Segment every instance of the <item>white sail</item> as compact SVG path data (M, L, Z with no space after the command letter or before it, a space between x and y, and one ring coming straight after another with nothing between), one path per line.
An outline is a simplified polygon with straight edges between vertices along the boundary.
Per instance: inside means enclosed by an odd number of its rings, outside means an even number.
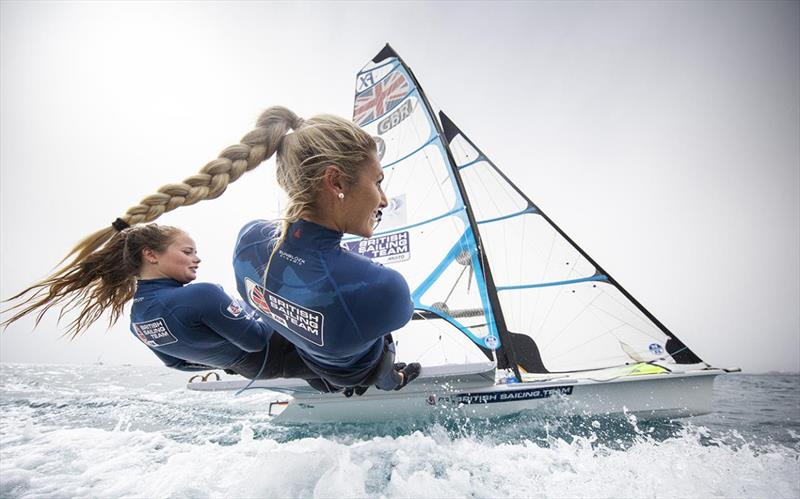
M665 360L693 363L701 361L571 240L485 156L445 115L441 114L448 142L467 191L469 201L476 214L478 226L495 279L495 287L512 341L520 335L532 339L541 363L536 369L562 372L595 369L632 363ZM522 341L517 349L521 355L530 341Z
M440 125L416 80L400 58L388 46L357 75L354 120L377 139L386 176L385 189L390 200L385 223L370 241L348 241L349 247L399 270L408 280L417 309L426 319L454 327L480 347L502 353L498 359L501 367L521 366L524 370L544 372L586 370L669 358L668 349L679 358L699 361L681 342L581 250L529 199L442 113Z

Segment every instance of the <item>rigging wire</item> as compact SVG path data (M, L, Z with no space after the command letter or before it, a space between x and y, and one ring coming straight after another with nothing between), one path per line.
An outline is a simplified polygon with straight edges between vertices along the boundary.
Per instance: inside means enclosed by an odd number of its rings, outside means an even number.
M445 298L443 302L446 305L454 290L455 290L463 275L469 266L471 269L471 264L468 264L463 267L459 275L455 281L450 291Z
M555 335L550 338L548 342L541 347L542 350L545 350L556 340L573 324L574 324L595 300L600 296L598 294L587 303L584 306L580 311L576 313L574 317L559 331L555 333ZM560 289L559 293L562 291Z
M611 312L605 309L597 308L597 310L604 313L628 326L653 340L661 341L662 339L634 325L628 321L611 313ZM601 288L598 288L601 294L607 297L628 311L636 315L638 311L633 311L624 307L624 305L615 300L613 296ZM653 323L653 329L660 331ZM643 319L640 315L639 319Z

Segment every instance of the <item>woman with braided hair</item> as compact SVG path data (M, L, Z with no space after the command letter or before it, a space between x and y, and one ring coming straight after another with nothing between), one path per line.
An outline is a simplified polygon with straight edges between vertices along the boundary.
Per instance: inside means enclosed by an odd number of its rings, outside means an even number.
M195 279L200 260L194 242L188 234L178 228L153 224L141 224L131 227L120 218L112 224L115 232L101 248L15 296L12 300L28 294L28 299L13 308L21 309L3 325L8 324L39 308L37 322L50 307L63 303L66 310L83 305L80 313L69 325L68 334L77 335L98 319L103 312L109 311L112 324L118 319L125 304L132 299L131 330L167 367L187 371L194 371L218 368L250 378L268 379L278 377L316 378L298 357L294 347L263 322L254 318L239 301L231 298L217 285L205 283L186 285Z
M77 335L109 309L112 324L119 318L123 304L137 292L132 311L132 331L158 353L174 344L155 341L166 336L157 315L140 313L139 291L153 287L146 280L135 281L135 262L118 256L116 262L103 256L126 242L141 224L153 221L167 211L222 195L228 184L275 154L278 183L290 197L283 218L275 222L253 221L241 230L233 261L240 293L278 335L253 332L265 344L287 339L295 349L282 342L268 358L262 353L262 367L281 375L323 379L326 389L346 388L346 393L359 393L372 384L384 390L400 389L419 375L420 364L394 364L394 347L390 333L409 321L413 308L408 287L401 274L341 248L340 241L345 232L369 238L387 200L380 186L383 176L373 138L348 120L324 114L304 121L284 107L271 107L260 115L256 128L194 175L177 184L168 184L130 209L110 227L96 232L79 243L65 258L74 258L54 274L11 299L23 299L5 325L39 309L38 319L55 304L69 310L80 307L79 317L69 324L68 334ZM172 238L155 247L144 245L139 253L130 251L124 255L144 255L144 247L159 255L177 242ZM116 267L129 269L124 280L115 278ZM278 352L287 357L271 368ZM180 286L182 280L166 275ZM160 312L172 311L167 305Z

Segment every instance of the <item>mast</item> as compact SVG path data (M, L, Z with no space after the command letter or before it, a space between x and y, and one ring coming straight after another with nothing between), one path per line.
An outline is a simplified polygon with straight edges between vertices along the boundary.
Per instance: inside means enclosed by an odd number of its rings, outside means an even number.
M467 192L444 132L422 87L411 69L399 55L388 44L371 60L375 63L390 57L395 57L406 70L414 83L419 93L420 99L426 107L446 154L452 176L455 180L464 205L471 231L475 240L478 259L481 269L475 269L481 271L486 283L487 293L497 331L501 344L501 349L495 350L498 368L511 368L518 379L522 379L516 360L515 350L508 330L487 256L481 238L476 219L472 210Z

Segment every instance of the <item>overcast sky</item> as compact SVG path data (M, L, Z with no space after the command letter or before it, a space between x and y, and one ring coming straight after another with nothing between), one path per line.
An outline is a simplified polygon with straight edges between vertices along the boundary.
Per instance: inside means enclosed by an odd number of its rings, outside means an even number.
M307 117L322 112L351 116L355 73L388 42L406 59L430 97L571 237L688 345L711 364L757 372L800 368L800 2L449 2L201 3L11 2L0 2L0 297L6 298L48 273L78 239L107 224L163 184L187 178L250 129L262 109L280 103ZM187 229L197 241L203 262L198 280L221 283L232 294L235 290L230 258L235 236L243 223L262 216L276 201L262 190L274 173L271 161L242 178L217 200L177 210L158 220ZM159 363L128 331L124 320L108 331L100 324L72 343L62 338L53 313L31 334L32 320L20 321L0 336L0 362Z

